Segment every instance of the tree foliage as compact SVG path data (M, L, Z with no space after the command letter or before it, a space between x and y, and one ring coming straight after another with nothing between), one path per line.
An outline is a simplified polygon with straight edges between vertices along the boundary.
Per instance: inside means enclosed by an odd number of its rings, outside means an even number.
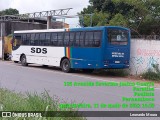
M88 26L102 26L106 23L107 19L106 19L109 15L105 13L99 12L94 12L94 14L92 15L86 15L84 16L84 20L83 24L85 27ZM100 22L97 22L98 21Z
M125 18L122 14L119 13L117 14L110 20L109 25L122 26L127 27L128 23L127 25L127 20Z
M118 25L128 27L137 34L150 34L154 33L156 34L160 34L159 26L160 22L160 0L89 0L90 4L88 7L83 9L79 14L89 14L93 13L93 26L106 25ZM85 26L90 26L90 17L84 17L84 20Z
M8 9L7 9L0 11L0 16L7 15L12 15L19 14L19 11L16 9L10 8Z

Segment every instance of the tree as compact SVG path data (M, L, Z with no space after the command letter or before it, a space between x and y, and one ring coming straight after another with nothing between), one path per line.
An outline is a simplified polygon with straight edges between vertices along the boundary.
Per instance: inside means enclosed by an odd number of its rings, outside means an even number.
M152 26L159 26L160 20L160 0L89 0L90 4L86 9L87 10L88 10L87 12L83 10L81 13L85 14L89 11L92 13L96 14L94 20L93 26L98 24L101 23L101 25L119 25L128 27L137 34L150 34L153 32L157 34L159 33L156 31L160 31L160 30L154 29L156 28ZM100 19L96 18L99 17L103 14L107 15L106 16ZM88 22L86 22L85 26L89 26ZM84 21L88 20L90 18L85 18ZM105 23L103 22L101 21L105 21ZM152 28L151 30L149 29Z
M128 23L124 16L123 15L118 13L119 14L117 14L113 17L114 18L110 20L109 25L118 26L122 26L127 27Z
M12 15L19 14L19 11L16 9L10 8L8 9L7 9L0 11L0 16L7 15Z
M95 10L94 14L88 15L84 15L84 22L83 22L85 27L88 26L101 26L106 25L106 23L107 19L105 18L108 18L109 15L105 13L100 12L96 12Z

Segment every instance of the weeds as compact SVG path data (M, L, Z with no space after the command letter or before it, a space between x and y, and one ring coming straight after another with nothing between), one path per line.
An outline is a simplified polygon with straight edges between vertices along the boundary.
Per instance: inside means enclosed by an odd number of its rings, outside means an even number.
M151 80L160 81L160 74L159 65L157 64L152 64L153 69L148 69L148 71L142 74L142 77L145 79Z
M126 69L109 69L103 70L104 69L96 71L94 72L102 76L104 75L104 76L108 75L109 76L124 77L125 77L129 75L129 71Z
M47 91L46 91L41 94L39 94L35 92L34 94L29 93L25 94L28 96L25 96L21 94L14 93L8 90L4 89L0 89L0 111L22 111L20 112L27 111L43 111L47 114L48 111L61 111L61 109L59 107L59 99L57 99L55 95L55 97L50 97ZM63 109L63 111L70 111L68 114L74 115L76 117L59 117L64 115L65 112L61 112L59 113L63 115L58 115L58 117L52 117L34 118L23 118L19 117L11 118L0 118L0 120L85 120L85 118L79 116L76 111L75 109Z

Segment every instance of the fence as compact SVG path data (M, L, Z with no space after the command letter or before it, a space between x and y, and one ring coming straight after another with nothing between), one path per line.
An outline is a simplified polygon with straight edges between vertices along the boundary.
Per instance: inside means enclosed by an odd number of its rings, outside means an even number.
M137 39L150 40L160 40L160 35L132 35L132 37L131 35L132 39Z

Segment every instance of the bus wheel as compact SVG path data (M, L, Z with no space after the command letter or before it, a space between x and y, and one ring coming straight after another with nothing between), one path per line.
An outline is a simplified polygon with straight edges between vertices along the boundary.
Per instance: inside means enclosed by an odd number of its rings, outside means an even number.
M14 63L18 63L20 61L14 61Z
M61 67L62 71L67 73L71 72L71 65L69 60L68 59L64 59L61 64Z
M21 62L22 66L28 66L26 56L24 54L21 58Z
M83 72L87 73L91 73L95 70L93 69L83 69Z
M46 68L49 66L47 65L41 65Z

